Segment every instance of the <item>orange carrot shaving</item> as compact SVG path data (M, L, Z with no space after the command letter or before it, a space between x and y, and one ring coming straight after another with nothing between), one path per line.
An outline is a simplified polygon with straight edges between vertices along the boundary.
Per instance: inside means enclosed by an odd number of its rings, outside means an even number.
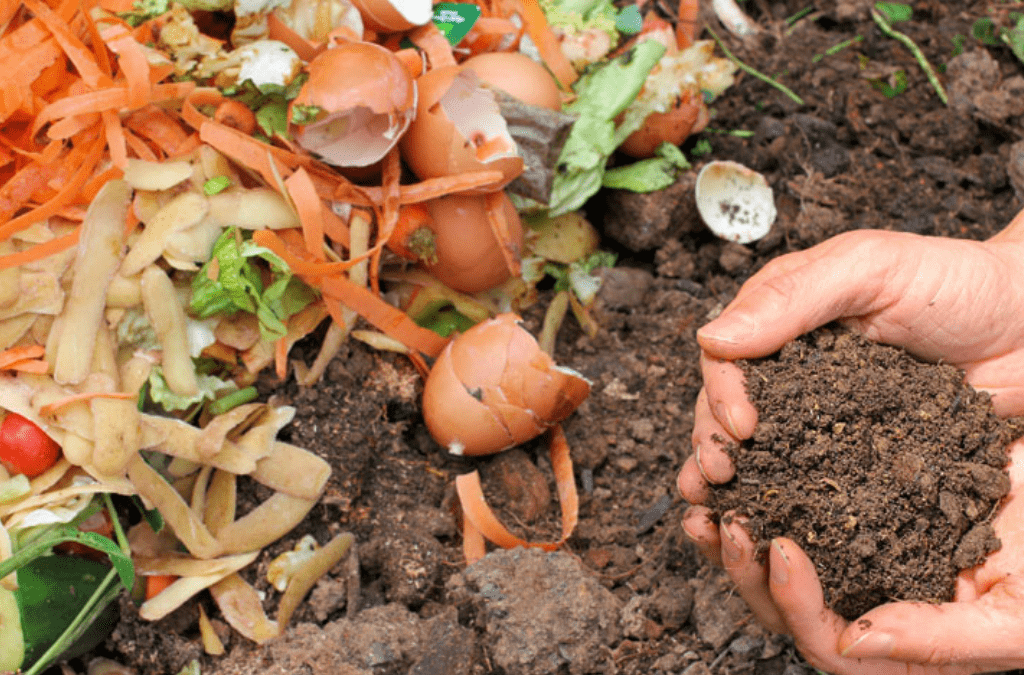
M145 577L145 596L146 600L150 600L167 588L179 578L174 575L166 574L168 575L149 575Z
M551 30L545 15L537 0L519 0L527 33L536 46L542 59L561 85L567 92L578 77L577 73L569 60L563 53L558 39Z
M433 22L413 29L408 35L409 40L418 47L423 50L427 57L430 68L434 69L445 66L456 65L455 59L451 45Z
M91 87L110 85L110 78L100 69L93 54L70 29L66 23L52 10L44 4L35 0L22 0L26 6L46 27L76 68L79 76Z
M215 121L247 134L252 134L255 130L257 126L256 118L253 112L241 102L234 100L226 100L217 107L214 117Z
M699 9L699 0L680 0L678 8L678 18L676 28L676 38L678 47L680 50L688 48L694 43L697 33L697 29Z
M332 276L344 273L366 258L368 254L344 261L332 262L312 262L302 257L291 247L285 244L283 237L286 237L289 230L262 230L253 232L253 241L273 252L284 260L294 273L315 284L319 277ZM304 239L300 238L304 252Z
M49 416L70 405L83 401L90 400L96 398L103 398L125 400L132 400L137 398L137 394L125 392L88 391L74 394L41 406L39 412L43 416Z
M45 354L45 348L40 345L28 345L11 347L0 352L0 370L7 369L14 363L27 360L42 358Z
M465 523L471 525L482 537L503 548L526 547L537 547L546 550L555 550L565 542L575 529L578 519L578 494L576 490L569 448L560 424L549 430L549 453L556 482L556 487L561 507L562 528L560 539L548 542L531 543L509 532L500 522L487 504L483 494L478 471L456 476L455 485L462 509L464 522L464 533L467 532ZM477 535L471 531L464 535L464 552L468 560L479 555Z
M118 57L118 67L127 84L128 94L128 108L132 109L142 107L150 101L150 66L142 45L134 39L127 26L121 25L116 25L105 29L102 33L102 37L106 44Z
M0 270L19 266L47 258L77 245L80 233L77 229L67 234L53 239L16 253L0 256Z
M284 336L275 341L274 358L275 368L275 372L279 379L284 380L287 375L287 357L290 345Z
M324 215L325 207L315 189L308 173L301 167L285 180L285 186L298 214L302 228L306 249L310 256L317 261L326 261L326 256L323 249L324 243L325 219Z
M7 370L22 372L32 374L42 375L49 372L50 364L43 360L25 360L16 362L7 367Z

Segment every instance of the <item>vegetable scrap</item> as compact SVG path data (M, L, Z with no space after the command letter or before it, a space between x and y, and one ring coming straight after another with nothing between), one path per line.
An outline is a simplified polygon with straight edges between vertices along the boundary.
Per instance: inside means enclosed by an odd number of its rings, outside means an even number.
M485 544L557 547L575 527L577 503L568 443L559 426L590 392L587 380L550 359L559 325L569 309L589 333L599 328L588 311L601 280L591 272L615 263L578 209L601 185L613 152L649 159L608 172L611 182L653 191L688 164L666 149L703 128L710 116L707 103L732 84L735 67L695 36L696 1L681 0L675 27L642 3L618 8L608 0L493 0L434 4L426 0L234 1L20 0L0 10L0 58L11 67L0 75L0 590L0 624L0 669L37 673L110 628L105 614L119 592L132 592L144 620L158 620L207 589L227 624L255 643L279 636L308 589L348 553L354 538L344 533L326 543L304 540L270 565L271 583L281 594L274 620L241 572L303 519L323 493L332 469L322 458L276 438L296 411L257 401L256 378L265 370L314 385L349 337L405 354L425 377L424 417L437 442L465 455L492 453L547 433L564 518L561 539L534 545L509 533L486 507L475 472L458 478L467 561L483 556ZM46 588L88 576L96 581L66 615L39 618ZM539 343L520 326L515 314L537 300L543 279L554 279L555 292ZM236 496L241 480L263 484L272 496L240 515ZM293 358L293 345L328 324L312 365ZM200 606L199 625L209 654L225 649ZM537 167L517 142L527 137L555 160ZM468 364L464 352L478 348L501 353L482 370ZM449 407L463 399L480 424L467 431ZM125 531L113 499L122 509L134 504L140 521Z

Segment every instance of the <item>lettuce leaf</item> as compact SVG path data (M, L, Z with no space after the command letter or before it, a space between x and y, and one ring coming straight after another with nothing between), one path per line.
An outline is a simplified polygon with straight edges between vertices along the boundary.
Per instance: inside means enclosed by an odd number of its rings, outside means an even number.
M245 311L258 316L262 338L272 341L283 337L287 331L285 323L289 317L299 311L315 299L315 292L292 274L290 268L279 256L243 237L236 227L225 231L214 245L210 259L193 279L190 310L202 319L221 313L228 314L238 311ZM270 272L270 283L264 287L264 271Z
M607 161L616 148L643 123L643 118L617 125L616 119L635 99L642 88L648 75L664 54L665 46L651 39L642 42L618 57L597 65L585 73L575 87L578 98L566 108L567 112L578 116L558 159L549 206L551 216L556 216L579 208L600 188Z

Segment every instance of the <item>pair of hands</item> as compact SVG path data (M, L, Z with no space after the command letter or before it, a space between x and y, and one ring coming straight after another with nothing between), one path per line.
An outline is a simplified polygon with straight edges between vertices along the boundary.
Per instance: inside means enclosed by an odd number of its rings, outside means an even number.
M813 563L793 541L783 538L773 540L766 565L754 560L754 545L738 522L715 524L705 506L710 483L724 483L734 476L734 466L721 448L721 438L736 441L751 437L758 417L745 395L742 373L732 360L770 355L792 339L836 319L874 340L902 347L921 359L949 363L965 371L969 384L991 393L996 412L1002 416L1024 415L1024 211L1005 230L984 243L877 231L856 231L837 236L813 248L777 258L750 279L720 316L699 330L704 384L696 404L692 454L679 473L678 488L692 505L684 517L683 530L705 555L723 565L757 618L770 629L792 635L801 652L813 666L834 675L888 673L969 673L1024 668L1024 439L1010 447L1011 491L993 522L1003 547L978 567L959 573L954 603L937 604L898 602L878 607L850 623L827 609Z

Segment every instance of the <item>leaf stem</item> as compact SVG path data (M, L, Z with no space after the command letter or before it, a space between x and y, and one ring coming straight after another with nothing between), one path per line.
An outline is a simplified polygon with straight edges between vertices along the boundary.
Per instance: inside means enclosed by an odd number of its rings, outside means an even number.
M871 10L872 17L883 33L904 45L912 54L921 67L938 96L944 105L948 105L948 97L936 73L919 48L909 36L893 29L886 18L876 9Z
M776 80L760 72L738 59L724 44L720 38L708 25L704 27L722 50L726 57L745 72L777 89L799 105L804 105L804 100L798 95L790 89Z

